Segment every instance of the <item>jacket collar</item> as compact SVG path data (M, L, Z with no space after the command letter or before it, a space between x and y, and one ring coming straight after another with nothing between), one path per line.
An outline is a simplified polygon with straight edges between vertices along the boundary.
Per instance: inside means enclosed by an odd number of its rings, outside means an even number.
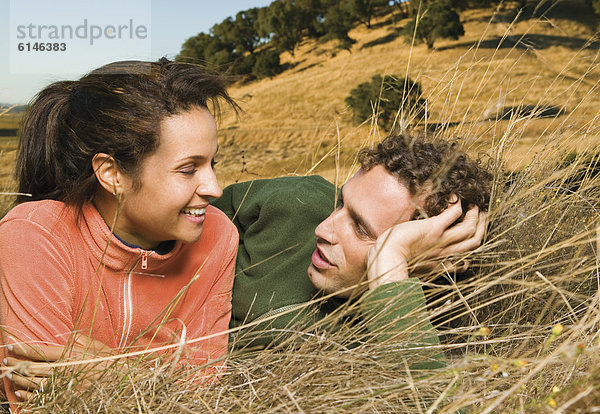
M180 252L182 245L182 241L176 241L172 250L165 254L160 254L154 251L126 245L115 236L100 215L93 203L84 203L79 225L82 236L96 260L106 267L116 271L129 272L134 271L140 274L147 274L151 276L165 276L156 271Z

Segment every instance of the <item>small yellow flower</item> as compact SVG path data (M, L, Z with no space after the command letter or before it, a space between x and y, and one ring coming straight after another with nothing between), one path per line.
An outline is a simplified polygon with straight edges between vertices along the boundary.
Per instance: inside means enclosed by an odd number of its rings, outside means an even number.
M478 332L481 335L485 336L489 336L490 332L490 329L487 327L481 327Z
M553 408L556 408L557 406L557 405L556 401L552 398L551 397L548 401L548 405Z
M499 366L498 364L497 364L492 364L490 367L492 371L496 372L497 370L498 372Z
M563 332L564 328L562 324L558 323L552 328L551 332L553 336L558 336Z
M557 393L561 391L561 390L558 386L554 386L552 389L553 394L554 393Z

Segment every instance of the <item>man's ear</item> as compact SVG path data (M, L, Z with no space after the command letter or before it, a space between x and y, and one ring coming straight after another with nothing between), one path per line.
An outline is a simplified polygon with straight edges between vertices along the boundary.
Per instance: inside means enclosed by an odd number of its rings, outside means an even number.
M110 155L103 153L96 153L92 160L92 166L97 179L104 190L114 195L122 195L125 187L126 177L117 165L115 159Z

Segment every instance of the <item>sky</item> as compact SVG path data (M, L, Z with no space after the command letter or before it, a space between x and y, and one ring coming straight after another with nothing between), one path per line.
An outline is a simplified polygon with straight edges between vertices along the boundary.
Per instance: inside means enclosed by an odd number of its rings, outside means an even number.
M174 58L185 40L201 32L206 32L215 24L240 11L255 7L267 6L273 0L220 0L216 1L200 0L59 0L0 0L0 103L26 103L45 86L58 80L77 79L90 70L112 61L132 59L155 60L163 56ZM51 50L45 48L50 42Z

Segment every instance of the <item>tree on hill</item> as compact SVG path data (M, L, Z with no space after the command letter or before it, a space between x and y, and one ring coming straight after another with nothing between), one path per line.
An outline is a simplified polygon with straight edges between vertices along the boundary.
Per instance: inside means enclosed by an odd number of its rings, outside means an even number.
M329 0L295 0L295 4L300 10L303 17L307 36L311 38L319 38L325 34L322 23L324 19L324 15L327 8L327 4Z
M375 116L379 125L390 132L398 118L403 123L418 123L423 119L426 113L426 101L422 96L421 85L407 77L389 76L384 77L375 74L369 82L362 83L350 91L350 95L345 98L345 102L352 109L355 122L359 124Z
M484 8L491 7L492 5L500 3L503 0L441 0L443 1L435 0L413 0L409 1L401 0L390 0L390 5L403 17L413 17L418 14L422 14L428 8L437 3L445 3L447 7L457 10L466 10L474 8Z
M350 51L352 44L356 43L356 40L352 39L348 34L349 30L352 28L353 22L352 16L346 9L339 5L335 5L328 8L324 16L324 27L327 35L338 40L338 48Z
M226 45L237 55L242 55L247 52L253 53L260 43L260 38L257 30L258 10L257 8L242 11L237 13L235 18L229 17L224 20L220 23L216 24L210 29L210 33L219 40L221 44Z
M598 17L600 17L600 0L586 0L587 4L592 8ZM600 23L599 21L597 29L600 31Z
M441 38L451 38L456 40L460 36L464 35L464 28L457 13L451 6L450 1L440 1L427 5L421 15L416 16L403 28L403 34L410 38L414 38L425 43L429 49L433 48L435 40Z
M348 0L347 6L354 19L365 25L367 28L371 28L371 20L374 16L376 12L380 9L389 5L388 0Z
M176 60L196 60L209 66L217 67L234 61L232 46L222 42L219 38L213 35L204 33L199 34L186 40L182 46L182 49Z
M600 15L600 0L586 0L589 5L593 8L596 13L596 14Z
M313 16L308 9L300 6L293 0L275 0L266 8L261 9L258 15L258 19L259 35L264 38L268 38L279 52L288 51L293 56L296 48L302 39L303 33L311 25Z
M280 58L279 53L273 50L263 50L257 54L251 71L254 76L259 79L266 77L272 77L282 72L283 67L280 63Z
M261 38L257 29L258 25L259 9L255 8L237 13L235 19L230 17L215 25L210 30L210 34L201 33L186 40L176 60L189 60L198 61L211 67L229 71L232 75L243 75L246 79L269 77L281 72L283 68L280 63L278 54L268 47L264 47L257 53L257 48L261 42Z

